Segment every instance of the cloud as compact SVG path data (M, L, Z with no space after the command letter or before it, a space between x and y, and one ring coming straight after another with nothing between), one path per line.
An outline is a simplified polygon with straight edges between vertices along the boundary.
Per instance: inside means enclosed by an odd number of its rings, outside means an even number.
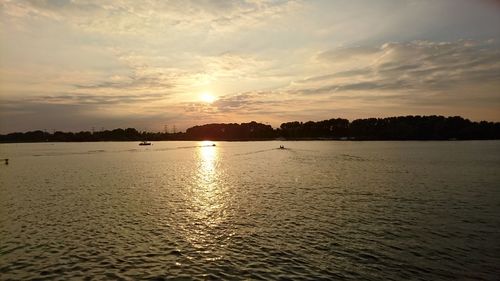
M376 48L362 48L358 47L329 50L318 55L317 59L337 72L320 75L297 81L291 84L290 90L297 93L308 95L321 94L329 94L347 91L382 91L391 90L403 92L414 91L432 91L452 89L458 85L469 83L479 84L496 82L500 76L500 50L494 45L488 42L465 40L451 42L441 42L415 41L403 43L392 42L384 44ZM358 56L364 57L361 64Z
M234 95L228 95L223 97L215 102L214 101L214 105L218 111L225 112L243 112L254 111L259 110L263 108L268 108L272 107L278 103L272 92L245 92ZM284 100L279 104L284 106Z
M353 61L357 61L363 59L371 59L374 54L380 49L366 46L354 46L352 47L343 47L337 48L333 50L329 50L321 53L317 56L320 61L327 61L333 63L339 64L340 63L347 62L352 64Z
M269 104L263 101L258 99L258 96L263 94L256 92L248 92L244 93L238 93L238 94L222 96L212 104L208 104L203 102L185 103L185 112L193 112L209 114L216 114L234 112L236 111L241 113L249 110L256 105L261 104L265 106L269 106Z
M80 89L104 89L111 90L109 89L118 90L146 90L148 91L169 89L174 87L174 84L170 82L166 79L160 74L153 76L142 77L128 76L130 77L114 76L110 77L110 80L101 82L94 84L78 84L74 85L75 88Z
M262 25L266 22L298 9L300 5L299 1L202 1L196 0L174 1L167 1L151 0L138 2L134 1L113 1L109 0L99 1L72 1L66 0L56 1L33 0L4 3L2 7L5 14L15 19L30 17L42 18L69 23L87 31L110 34L150 34L170 27L187 30L195 27L212 32L229 32L237 30L242 27L253 27Z
M166 99L169 95L161 94L145 94L113 95L84 94L79 93L73 93L69 94L54 95L44 96L40 96L24 99L24 102L52 104L79 105L109 105L132 104L137 104L153 102L158 102Z
M134 127L138 129L161 130L165 122L172 122L179 119L181 111L173 107L161 106L157 101L162 97L148 96L136 96L102 97L83 94L79 95L69 95L49 96L30 99L16 100L3 100L0 104L0 133L19 131L51 129L70 131L88 130L92 127L109 129L120 127Z

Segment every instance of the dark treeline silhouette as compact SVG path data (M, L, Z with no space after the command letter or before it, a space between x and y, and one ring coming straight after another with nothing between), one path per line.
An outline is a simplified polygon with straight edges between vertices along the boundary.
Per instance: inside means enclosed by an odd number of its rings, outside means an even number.
M56 131L57 132L51 133L45 132L40 130L23 133L12 133L5 135L0 135L0 142L78 142L101 141L136 141L149 140L153 141L166 140L181 140L184 134L180 133L171 134L165 133L140 132L133 128L122 129L117 129L100 131L96 132L82 131L77 133Z
M294 121L281 124L280 128L274 130L271 126L253 121L249 123L209 124L191 127L184 133L166 133L140 132L133 128L108 130L96 132L81 131L77 133L57 131L50 133L38 130L24 133L12 133L0 136L0 142L73 142L96 141L136 141L147 140L151 141L170 140L265 140L278 138L291 139L318 139L361 140L447 140L451 139L464 140L475 140L500 139L500 123L483 121L479 122L473 122L458 116L454 117L432 116L402 116L400 117L357 119L351 122L346 119L337 118L315 122L311 121L305 122Z
M238 124L234 123L226 124L210 124L192 127L186 130L185 137L191 140L201 140L205 139L214 140L235 140L270 139L276 138L277 135L275 130L271 126L251 121L253 122Z
M349 129L350 125L349 120L345 119L337 118L338 119L333 119L316 122L310 121L304 123L296 121L292 122L283 123L278 130L278 133L281 137L289 139L314 138L334 138L338 139L348 137L351 135Z
M399 117L358 119L351 122L345 119L333 119L316 122L290 122L282 124L280 128L280 135L289 139L316 138L320 138L368 140L447 140L452 139L467 140L500 139L500 123L483 121L479 122L473 122L458 116L453 117L433 116L403 116Z

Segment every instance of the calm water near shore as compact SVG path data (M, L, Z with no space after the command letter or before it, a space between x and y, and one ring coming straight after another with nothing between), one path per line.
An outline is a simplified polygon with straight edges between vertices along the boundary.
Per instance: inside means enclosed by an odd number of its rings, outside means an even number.
M498 280L500 273L500 141L428 142L344 142L326 141L270 142L217 142L215 147L203 142L157 142L148 147L139 147L137 142L0 144L0 158L10 158L9 165L0 164L0 280L13 280L39 278L67 280L72 278L113 279L156 279L182 277L198 279L266 279L439 280L472 279ZM277 149L282 143L287 149Z

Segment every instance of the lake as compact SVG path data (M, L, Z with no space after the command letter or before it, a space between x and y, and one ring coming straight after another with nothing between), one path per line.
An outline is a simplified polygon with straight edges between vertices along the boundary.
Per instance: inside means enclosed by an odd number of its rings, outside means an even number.
M189 279L267 279L438 280L473 279L497 280L500 275L500 141L388 142L286 141L256 142L201 142L154 142L152 146L140 146L135 142L0 144L0 158L10 158L9 165L0 164L0 280L34 279L119 279L123 280L184 278ZM282 144L287 149L276 149Z

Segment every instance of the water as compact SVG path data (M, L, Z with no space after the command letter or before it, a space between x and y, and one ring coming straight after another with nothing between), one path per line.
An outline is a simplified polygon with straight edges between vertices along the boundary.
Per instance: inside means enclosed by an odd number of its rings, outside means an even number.
M312 141L308 142L218 142L216 147L197 142L156 142L150 147L141 147L136 143L76 143L0 144L0 158L10 157L10 165L0 165L0 280L13 280L39 278L63 280L90 277L103 280L166 279L173 277L200 279L277 279L432 280L477 279L498 280L500 270L500 142L347 142ZM286 150L275 149L284 143Z

